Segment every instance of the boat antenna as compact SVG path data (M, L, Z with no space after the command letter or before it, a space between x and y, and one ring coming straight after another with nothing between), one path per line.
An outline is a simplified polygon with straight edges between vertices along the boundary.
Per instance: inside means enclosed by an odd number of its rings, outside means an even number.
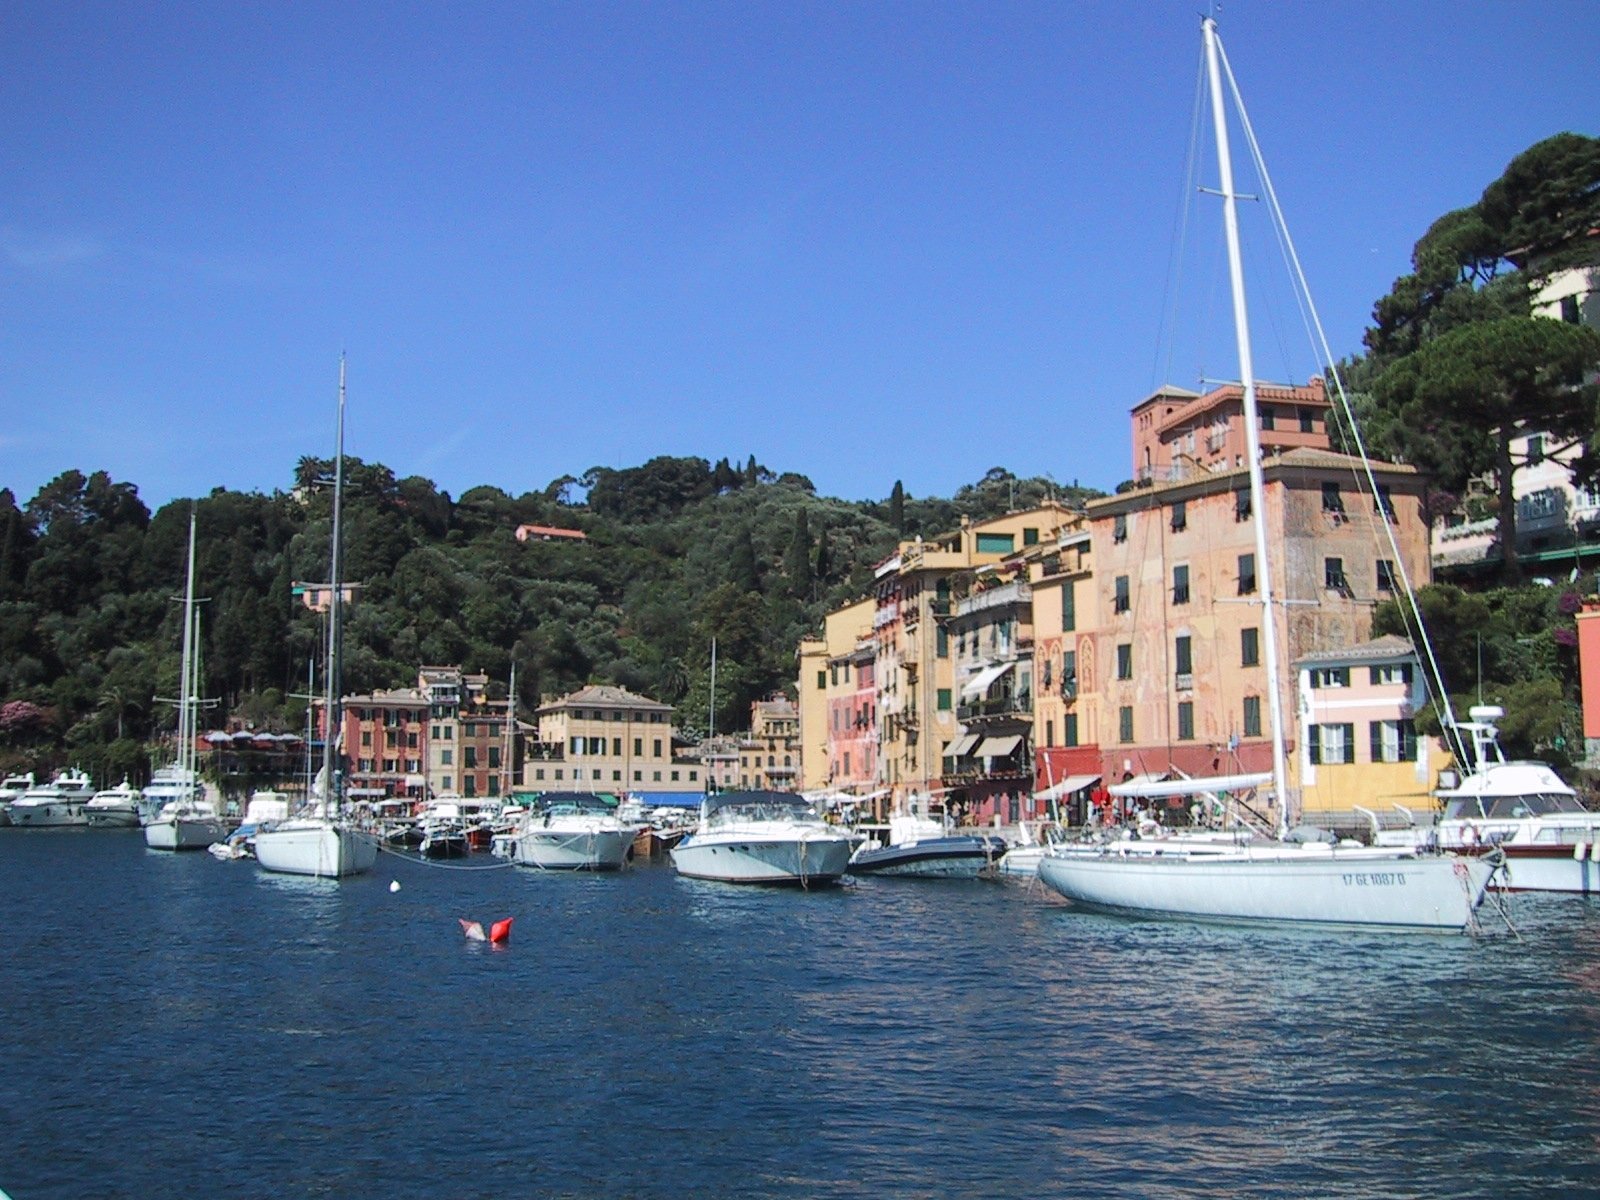
M1263 649L1267 665L1269 714L1272 730L1273 794L1278 811L1280 835L1286 834L1289 826L1282 696L1278 682L1279 666L1274 593L1266 533L1264 485L1253 362L1244 285L1237 215L1237 203L1219 61L1220 49L1215 19L1207 16L1202 23L1222 197L1238 361L1242 386L1243 410L1259 584L1261 594Z

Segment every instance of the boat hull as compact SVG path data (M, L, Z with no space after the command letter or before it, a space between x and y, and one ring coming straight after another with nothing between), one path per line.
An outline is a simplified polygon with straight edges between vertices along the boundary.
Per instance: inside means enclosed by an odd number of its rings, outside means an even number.
M62 800L37 803L14 802L11 808L11 823L18 827L41 828L85 827L88 823L83 800L71 801Z
M672 860L678 873L693 878L734 883L812 886L837 882L848 868L853 843L847 838L798 838L764 839L753 836L709 839L693 834L672 849Z
M328 878L341 878L371 871L376 861L378 847L376 839L363 831L329 821L286 821L273 828L257 831L253 845L254 854L261 867L269 872Z
M176 851L204 849L226 838L227 830L222 820L215 817L182 817L164 816L144 825L144 834L147 847L155 850Z
M1403 857L1329 851L1323 854L1237 852L1211 855L1133 853L1113 849L1056 851L1040 859L1038 879L1073 903L1091 909L1143 916L1457 932L1469 927L1493 869L1486 859L1449 856Z
M514 860L522 865L541 869L609 871L621 869L626 863L635 838L635 830L629 829L574 830L540 829L525 831L517 838Z
M136 807L131 806L123 809L99 808L90 808L86 810L86 821L89 827L103 829L135 829L141 827L140 815Z
M932 839L883 847L866 847L856 852L848 866L849 873L918 878L974 879L995 875L1006 847L1002 839L984 836L958 836Z
M1589 844L1542 846L1521 846L1501 844L1500 848L1505 856L1505 871L1497 876L1492 887L1509 892L1541 891L1600 896L1600 842Z

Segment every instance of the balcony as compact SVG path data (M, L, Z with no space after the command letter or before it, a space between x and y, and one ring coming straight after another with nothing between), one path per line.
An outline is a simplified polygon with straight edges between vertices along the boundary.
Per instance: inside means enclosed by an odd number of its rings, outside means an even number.
M957 705L957 720L962 721L1002 718L1029 718L1032 712L1031 693L1025 692L1010 696L993 697Z

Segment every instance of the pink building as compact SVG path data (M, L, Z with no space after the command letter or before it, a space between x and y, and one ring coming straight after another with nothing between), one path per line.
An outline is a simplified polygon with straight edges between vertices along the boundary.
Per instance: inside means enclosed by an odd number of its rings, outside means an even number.
M1586 745L1586 761L1591 763L1600 762L1600 598L1590 598L1584 601L1582 611L1575 615L1579 641L1580 677L1583 729Z
M835 789L852 790L863 795L875 788L877 776L876 683L872 645L869 639L858 646L853 652L829 664L829 670L854 682L853 691L831 697L828 702L828 721L829 785Z

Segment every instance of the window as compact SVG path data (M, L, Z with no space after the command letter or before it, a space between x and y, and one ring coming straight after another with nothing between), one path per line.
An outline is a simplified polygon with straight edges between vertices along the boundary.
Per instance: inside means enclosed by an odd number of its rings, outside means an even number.
M612 740L612 748L611 753L613 757L620 757L623 752L623 739L615 736Z
M1114 613L1127 613L1130 607L1129 594L1129 581L1126 575L1114 577Z
M828 676L826 670L819 670L817 673L817 689L822 690L828 686Z
M1134 737L1133 720L1133 708L1129 706L1121 706L1119 710L1119 740L1124 743L1131 743Z
M1379 763L1414 762L1417 756L1416 736L1414 724L1411 720L1371 721L1369 728L1371 762Z
M1297 410L1300 432L1309 434L1314 432L1315 426L1313 409L1301 405Z
M1039 529L1026 527L1023 530L1023 546L1030 546L1037 545L1039 541Z
M1172 531L1176 532L1184 530L1187 524L1186 507L1186 500L1173 501L1171 508L1170 525Z
M1174 648L1176 686L1180 688L1191 687L1193 682L1192 640L1189 635L1176 636Z
M1396 589L1394 565L1392 561L1380 559L1376 561L1376 586L1378 591L1386 593L1393 593Z
M370 747L372 744L372 732L369 730L363 730L361 736L361 745L364 747Z
M1062 653L1061 682L1061 694L1068 699L1074 699L1077 694L1076 663L1076 650L1067 650Z
M1345 516L1345 510L1339 484L1333 481L1326 481L1321 484L1321 504L1323 512L1340 517Z
M1375 512L1380 513L1385 519L1391 523L1395 521L1395 511L1389 487L1381 484L1377 486L1374 502Z
M943 712L947 712L951 710L952 706L952 694L951 689L945 688L937 689L937 710Z
M1113 543L1124 543L1127 539L1127 514L1116 514L1113 520Z
M1393 663L1370 667L1370 684L1376 686L1400 684L1410 685L1413 678L1412 663Z
M463 746L463 765L469 769L477 767L477 747L472 745Z
M634 737L632 744L632 752L634 756L642 756L642 737Z
M1325 574L1325 588L1351 598L1353 594L1344 572L1342 558L1326 558L1324 562Z
M1340 765L1353 763L1353 724L1345 723L1310 725L1308 741L1310 760L1313 764Z
M658 738L653 740L652 756L658 758L662 756L662 740Z
M1247 489L1235 490L1235 522L1243 522L1249 520L1252 514L1251 494Z
M1189 569L1188 565L1176 565L1173 571L1173 601L1175 605L1188 603L1190 598Z
M1079 744L1078 735L1078 718L1076 714L1070 713L1064 715L1063 744L1068 747L1074 747Z
M1116 648L1117 680L1131 680L1133 676L1132 667L1132 648L1131 643L1119 643Z
M1346 688L1350 686L1350 669L1346 667L1314 668L1311 673L1311 688Z
M1255 627L1241 628L1241 666L1246 667L1258 666L1260 662L1259 643L1259 629Z
M463 790L466 797L475 797L477 793L476 785L477 781L475 776L469 775L463 777Z
M1254 594L1257 588L1255 558L1253 553L1238 555L1238 594L1242 596Z
M1537 465L1543 462L1545 457L1545 440L1543 435L1536 434L1528 437L1527 442L1526 460L1528 465Z
M1075 631L1075 595L1073 583L1068 582L1061 588L1062 604L1062 631Z
M936 629L936 657L941 658L949 658L949 636L947 627L941 624Z
M1177 738L1181 741L1189 741L1194 739L1194 706L1192 702L1184 701L1177 704Z
M1014 547L1014 535L1007 533L989 533L979 532L976 538L976 549L979 554L1010 554Z
M498 769L501 765L501 755L499 747L490 747L488 750L488 766L492 769Z
M1560 320L1565 323L1572 324L1579 324L1582 320L1579 297L1575 294L1560 298Z
M1257 696L1245 696L1243 700L1243 736L1250 737L1260 737L1262 733L1261 706L1261 698Z
M1261 429L1270 431L1275 429L1275 411L1271 406L1261 405L1259 409L1259 425Z

